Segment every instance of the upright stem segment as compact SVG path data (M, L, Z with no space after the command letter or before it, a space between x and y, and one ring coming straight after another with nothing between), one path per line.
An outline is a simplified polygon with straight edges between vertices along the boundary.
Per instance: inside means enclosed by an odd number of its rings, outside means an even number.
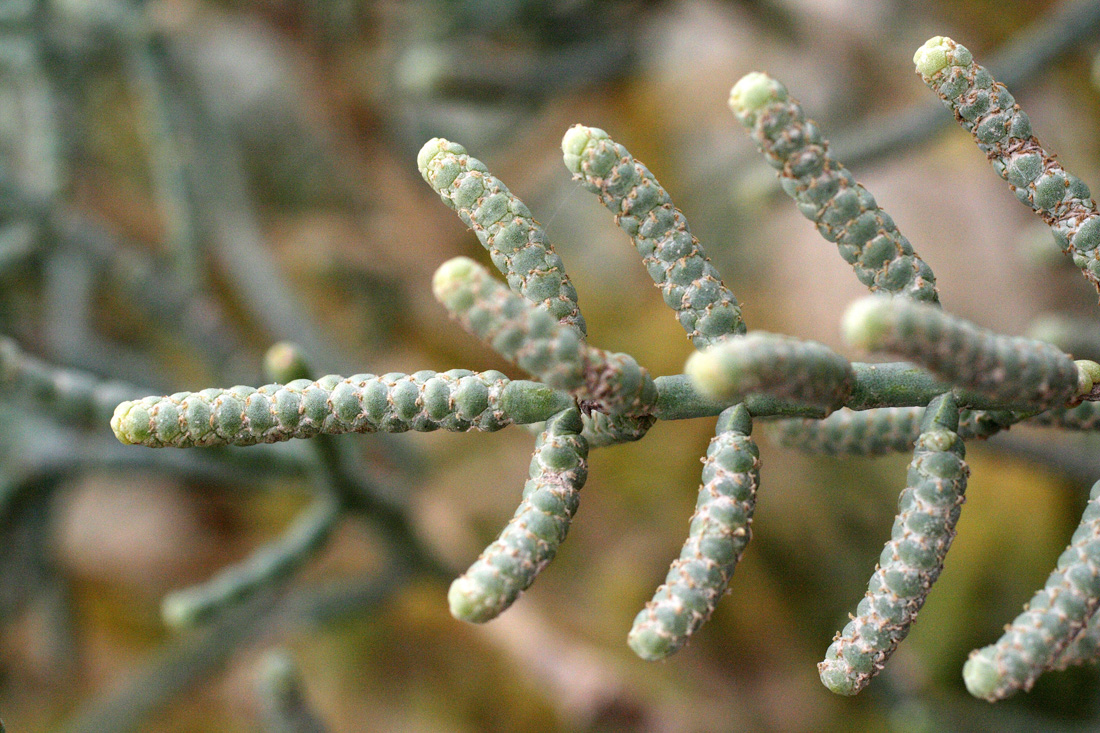
M830 155L827 142L814 122L806 117L800 104L791 98L783 85L765 74L754 72L743 77L731 90L729 105L734 114L750 131L769 164L776 168L783 190L795 200L801 213L814 222L819 232L826 240L836 243L842 258L852 266L859 281L874 291L879 290L926 302L939 303L933 271L917 254L886 212L879 207L871 193L854 179L851 173Z
M986 154L998 175L1007 182L1017 198L1038 214L1050 226L1057 242L1095 287L1100 291L1100 214L1086 184L1065 170L1055 157L1046 151L1032 132L1030 121L1004 85L994 80L987 70L974 62L970 51L950 38L937 36L928 40L914 55L916 70L925 82L955 114L957 120L974 138L979 148Z
M577 302L577 293L566 273L561 258L553 249L542 227L534 218L530 210L480 161L469 155L463 146L440 138L435 138L425 143L418 156L418 167L424 179L475 233L514 292L544 307L564 324L573 326L583 338L586 327Z
M699 242L691 233L683 213L674 206L668 193L645 166L601 129L576 124L565 134L562 143L565 164L586 189L594 193L615 216L616 222L631 238L655 284L661 289L666 304L676 311L678 319L696 347L701 349L731 335L739 335L745 332L740 306L732 292L722 283L720 275L707 258Z

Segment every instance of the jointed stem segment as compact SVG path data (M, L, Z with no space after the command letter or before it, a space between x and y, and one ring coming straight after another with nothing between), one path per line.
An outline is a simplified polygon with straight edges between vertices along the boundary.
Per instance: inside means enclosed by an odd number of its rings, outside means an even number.
M512 289L533 303L542 304L564 324L573 326L583 338L587 329L577 303L577 293L564 270L564 265L530 211L501 181L491 174L482 162L468 155L464 146L435 137L423 146L418 156L418 167L425 180L475 233Z
M523 499L514 516L499 536L467 571L452 583L448 595L451 611L456 618L473 622L484 622L493 619L513 603L522 591L531 585L540 571L551 561L568 531L570 522L578 506L579 493L587 478L587 442L580 435L582 424L577 409L568 409L550 418L536 443L530 466L530 478L524 486Z
M1057 566L1042 589L1037 592L996 643L973 652L964 667L963 676L969 691L976 696L992 701L1004 698L1020 690L1029 690L1041 673L1057 666L1069 666L1076 650L1066 660L1061 659L1063 651L1083 632L1100 605L1100 481L1093 486L1088 503L1071 543L1059 558Z
M661 659L681 648L698 628L708 620L726 590L751 536L751 526L759 478L759 451L751 436L752 420L745 406L737 405L722 413L706 455L696 509L690 523L689 534L679 557L671 565L664 584L659 587L653 598L636 617L628 639L631 648L645 660Z
M827 413L842 406L850 395L854 381L852 366L846 359L822 344L757 331L740 338L726 340L692 356L685 366L685 371L704 394L713 398L727 400L742 399L751 393L766 393L779 398L821 407Z
M627 354L610 353L586 344L575 330L562 326L546 310L531 305L492 278L487 271L472 260L460 257L447 261L437 271L432 283L436 296L465 328L490 345L499 353L551 387L571 392L583 402L613 414L638 415L648 413L656 400L656 387L648 372Z
M870 194L828 153L826 141L781 84L755 72L739 81L729 103L778 172L784 189L877 296L858 302L844 319L847 340L868 350L898 354L917 363L854 364L821 344L746 330L737 303L655 176L602 130L575 125L561 143L566 165L613 213L697 348L684 373L654 378L631 357L589 346L573 286L530 211L461 146L438 138L426 143L417 160L423 177L477 234L512 290L466 257L445 262L433 279L434 294L463 326L540 382L512 380L495 371L308 377L291 353L273 349L268 358L283 384L150 397L117 405L111 423L120 441L155 446L243 445L325 435L318 447L329 489L286 537L237 568L168 600L166 615L184 623L287 574L322 543L342 510L389 517L408 535L408 524L368 490L358 495L327 435L347 432L484 431L543 421L519 509L500 535L449 589L452 615L473 622L489 621L513 603L553 557L568 531L587 472L588 449L642 438L655 420L720 415L704 464L703 481L687 540L660 588L635 620L628 643L644 659L659 659L677 650L711 615L749 541L759 475L759 453L750 435L754 417L806 418L780 424L781 442L831 454L873 454L914 449L893 532L853 619L835 638L819 668L822 682L836 693L855 694L871 680L907 633L940 571L955 531L967 479L963 440L989 436L1023 420L1078 429L1100 426L1100 408L1085 400L1100 400L1100 364L1074 360L1051 345L992 333L940 311L933 274ZM1091 280L1100 283L1100 223L1086 189L1042 151L1010 96L949 39L936 38L917 53L918 68L974 133L998 170L1051 225ZM1100 552L1096 532L1098 483L1081 528L1052 578L996 651L980 650L967 665L967 683L977 695L993 698L1030 684L1039 671L1071 664L1100 649L1100 623L1087 624L1100 601ZM64 395L83 412L95 413L102 403L94 387L67 391L4 340L0 344L0 381L28 385L41 396Z
M630 236L655 284L661 289L666 304L675 311L681 324L697 348L701 349L729 336L745 334L740 307L733 293L725 286L697 240L691 233L684 216L673 204L669 195L647 168L601 129L576 125L565 134L562 143L565 165L615 216L616 223Z
M1086 184L1065 170L1032 133L1030 121L1004 85L994 80L986 69L975 63L969 50L949 38L937 36L930 39L915 54L914 61L923 80L955 114L957 120L974 138L979 148L987 155L994 169L1009 185L1018 199L1030 207L1050 226L1057 242L1095 287L1100 291L1100 214Z
M163 397L151 397L119 404L110 423L120 441L155 447L187 447L221 445L252 445L327 434L448 430L493 432L516 422L524 423L544 419L544 409L553 405L568 406L568 398L540 383L510 380L500 373L456 370L440 373L424 370L411 375L392 373L380 376L365 374L344 378L331 375L314 382L301 378L285 385L271 384L256 388L239 386L226 390L210 389L195 393L183 392Z
M750 131L769 164L776 168L783 190L796 201L800 212L814 222L823 238L836 243L842 258L852 266L858 279L873 291L879 290L926 302L939 303L933 272L898 230L890 216L880 208L869 191L856 181L850 172L829 154L828 145L816 124L807 119L799 103L791 98L783 85L765 74L754 72L743 77L731 90L729 105L734 114Z
M909 473L909 484L899 498L899 513L895 520L890 541L885 546L864 598L858 605L855 617L834 639L819 667L822 683L834 692L849 695L857 694L880 669L906 635L943 567L944 559L954 537L969 472L964 460L964 444L955 431L958 425L958 408L951 394L933 400L925 413Z
M1087 370L1083 372L1071 358L1051 345L1030 339L998 335L929 306L889 297L869 297L852 304L844 318L844 333L848 342L865 349L890 353L914 360L945 380L999 401L1032 404L1037 410L1059 407L1092 389L1092 381Z

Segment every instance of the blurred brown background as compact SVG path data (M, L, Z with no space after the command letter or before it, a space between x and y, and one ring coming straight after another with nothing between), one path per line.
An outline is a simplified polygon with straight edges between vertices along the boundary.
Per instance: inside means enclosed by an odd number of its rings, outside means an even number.
M1100 31L1064 19L1095 16L1095 2L796 0L729 1L307 0L4 0L0 5L0 215L0 331L40 358L167 392L263 382L262 352L280 338L300 342L323 373L495 368L521 375L448 320L429 292L433 269L455 254L488 260L475 238L417 175L415 153L433 135L461 142L532 208L566 263L596 346L631 353L655 374L678 374L692 348L607 211L571 180L560 159L560 136L575 121L604 128L656 172L744 307L749 327L819 340L839 349L838 315L863 290L846 265L776 188L773 176L725 105L730 86L747 71L764 70L783 81L937 274L944 307L985 326L1017 335L1046 313L1092 319L1077 329L1100 342L1095 295L912 71L912 53L929 35L952 35L1007 80L1042 141L1085 182L1100 186L1100 94L1090 76ZM864 591L903 488L907 458L838 460L793 454L759 433L764 464L753 541L711 623L667 663L642 663L624 644L632 619L659 583L685 536L713 418L658 424L642 442L593 452L580 511L556 560L511 610L482 628L449 618L445 584L414 574L364 590L391 562L370 524L345 520L328 548L264 605L195 633L167 633L158 606L165 593L204 580L278 534L305 504L301 475L192 473L157 465L104 467L111 433L58 426L24 401L0 400L2 481L25 481L30 458L68 470L36 474L25 508L0 527L0 715L10 730L257 731L255 676L261 653L282 645L298 660L309 701L334 731L985 731L1086 729L1100 713L1094 668L1045 676L1031 693L994 706L968 698L959 673L969 650L992 642L1053 568L1100 468L1096 442L1085 436L1023 430L971 449L968 500L946 568L911 634L882 674L856 699L837 698L819 684L815 664ZM497 434L348 436L340 440L407 502L421 541L460 573L510 518L525 478L533 436L515 427ZM302 594L332 590L338 608L306 613ZM895 132L901 139L884 150L871 143Z

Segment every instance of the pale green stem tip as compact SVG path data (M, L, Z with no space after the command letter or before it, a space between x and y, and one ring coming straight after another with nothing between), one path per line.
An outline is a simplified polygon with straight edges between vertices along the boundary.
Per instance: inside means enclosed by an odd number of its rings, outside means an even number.
M428 167L434 159L445 152L459 155L467 153L466 149L460 144L451 142L443 138L432 138L423 145L417 156L417 163L418 169L422 176L426 173Z
M934 36L924 43L916 52L913 59L917 72L926 77L930 77L949 65L948 52L953 43L950 38L939 36Z
M1100 364L1089 360L1077 360L1075 363L1078 369L1078 389L1077 396L1083 396L1088 395L1092 392L1095 385L1100 382Z
M819 665L819 673L820 679L824 686L835 694L847 696L854 696L862 689L842 667L835 665Z
M311 371L308 363L301 349L298 345L288 341L281 341L271 346L264 355L264 369L266 374L276 382L285 384L298 379L311 378Z
M980 654L975 654L968 659L963 668L963 679L968 690L973 696L983 699L989 699L1001 683L1001 678L992 662Z
M601 129L577 124L567 130L561 144L565 166L573 173L578 175L581 171L581 164L585 151L599 141L610 139L608 133Z
M471 258L459 256L445 262L435 272L432 283L433 293L438 300L449 305L453 297L476 278L477 273L484 269Z
M872 351L881 343L883 336L889 331L889 298L882 296L870 296L859 300L849 306L842 319L841 328L843 337L848 344L867 351Z
M628 636L628 645L640 658L646 661L657 661L665 658L672 652L674 639L671 635L660 633L655 629L648 626L640 630L633 628Z
M196 616L194 612L194 605L186 593L173 593L163 599L161 605L161 618L166 627L174 631L179 631L192 627L196 622Z
M755 111L759 109L773 101L781 101L787 99L787 91L781 84L762 72L751 72L741 78L731 90L728 104L735 114L742 114Z
M460 576L453 581L448 591L448 602L451 614L454 618L472 623L484 623L497 617L501 610L492 605L487 605L484 599L484 594L476 584L465 576Z
M125 445L141 444L149 435L149 429L150 417L148 412L139 402L128 401L120 404L115 408L110 424L117 439Z
M722 360L708 351L697 351L690 356L684 367L685 372L700 393L712 399L722 399L736 392L737 382L736 375L731 373L729 369L723 368Z

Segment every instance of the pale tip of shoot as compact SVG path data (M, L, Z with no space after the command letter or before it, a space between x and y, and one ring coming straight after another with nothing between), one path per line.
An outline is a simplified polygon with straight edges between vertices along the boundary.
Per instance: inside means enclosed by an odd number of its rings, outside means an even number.
M825 687L835 694L847 696L855 696L861 689L854 678L848 674L842 665L823 662L818 665L820 680Z
M691 381L700 392L711 399L725 399L733 395L736 390L736 380L729 370L723 367L722 360L709 350L693 353L685 364L684 371Z
M492 605L487 603L484 597L484 590L466 576L460 576L453 581L448 592L448 603L451 614L456 619L472 623L484 623L496 617L498 613Z
M455 295L465 289L476 278L479 271L483 272L483 268L470 258L464 257L456 257L443 263L436 271L433 277L432 286L435 297L447 305Z
M882 296L869 296L861 299L849 306L842 319L841 327L843 339L850 345L866 351L875 350L882 341L883 337L890 329L890 299Z
M298 345L288 341L282 341L270 346L263 358L264 370L268 377L279 383L287 383L299 379L310 378L310 370L308 362Z
M963 668L963 679L968 691L975 697L988 700L995 699L994 694L1001 682L1001 677L993 663L979 652L970 656Z
M424 144L418 153L417 158L417 164L419 172L423 175L427 173L427 168L431 161L442 152L443 146L448 142L442 138L432 138Z
M943 36L934 36L924 43L916 52L913 59L917 72L924 77L930 77L949 65L949 52L955 44L951 39Z
M150 429L150 417L147 410L136 401L127 401L119 404L115 409L111 418L110 425L117 439L124 445L140 444L144 438L148 436Z
M169 595L162 600L161 607L161 618L166 627L174 631L179 631L195 626L198 620L194 605L191 601L190 595L184 592L177 592Z
M1077 360L1075 363L1078 369L1078 387L1077 396L1087 396L1092 392L1096 384L1100 382L1100 364L1090 360Z
M561 146L566 167L574 174L579 174L581 170L582 159L587 149L597 141L609 139L608 133L601 129L577 124L567 130L563 137Z
M728 102L731 109L738 117L755 112L773 101L781 101L787 99L787 92L784 86L766 74L759 72L750 72L744 76L732 87Z
M658 661L670 655L674 650L673 639L671 635L659 632L653 625L636 621L627 638L628 645L634 651L637 656L646 661Z
M437 137L426 142L419 151L417 157L417 164L419 172L427 180L429 167L436 158L445 153L456 155L463 155L467 153L466 149L460 144Z

